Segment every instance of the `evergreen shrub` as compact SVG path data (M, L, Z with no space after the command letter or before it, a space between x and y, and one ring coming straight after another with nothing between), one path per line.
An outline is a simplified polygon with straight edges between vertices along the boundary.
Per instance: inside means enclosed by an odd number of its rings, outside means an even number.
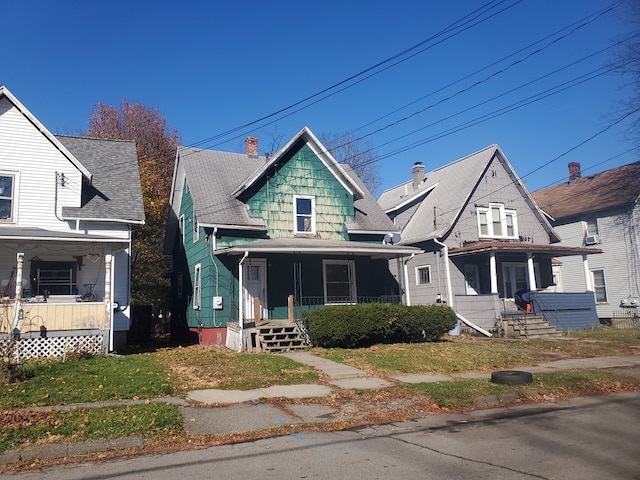
M454 311L449 306L435 305L412 306L381 304L362 304L360 305L342 305L328 306L305 312L304 317L312 345L320 347L360 348L380 343L413 343L438 341L447 332L454 328L457 321Z

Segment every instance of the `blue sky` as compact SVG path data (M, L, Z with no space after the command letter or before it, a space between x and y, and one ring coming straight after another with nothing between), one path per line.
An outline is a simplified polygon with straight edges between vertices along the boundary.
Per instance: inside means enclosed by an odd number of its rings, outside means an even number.
M603 0L397 0L393 2L326 0L322 2L264 1L88 1L8 0L3 6L1 82L54 134L76 134L85 130L92 108L99 102L117 106L124 99L158 109L187 145L242 152L244 136L257 135L261 154L268 149L274 136L290 137L306 124L317 135L351 132L375 149L385 189L409 179L412 163L422 161L428 171L497 142L531 191L566 180L569 161L579 161L585 175L638 160L627 138L629 118L611 126L622 114L621 102L630 94L619 76L610 72L574 85L578 79L596 75L613 60L613 44L630 31L623 6L601 13L618 2ZM245 128L235 129L269 115L368 70L368 72L293 108ZM490 119L496 113L530 100L530 104ZM458 29L429 40L451 24ZM548 95L562 85L569 87L556 94ZM395 56L395 60L371 68ZM219 136L232 129L233 135Z

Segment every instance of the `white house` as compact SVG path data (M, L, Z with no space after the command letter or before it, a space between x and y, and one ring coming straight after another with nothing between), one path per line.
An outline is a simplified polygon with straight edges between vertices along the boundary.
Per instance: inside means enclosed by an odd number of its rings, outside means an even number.
M35 337L50 338L86 335L102 339L105 349L112 350L124 341L130 322L129 312L131 249L131 226L145 222L135 144L131 142L53 135L5 86L0 86L0 299L0 334L6 338L15 334L23 340Z

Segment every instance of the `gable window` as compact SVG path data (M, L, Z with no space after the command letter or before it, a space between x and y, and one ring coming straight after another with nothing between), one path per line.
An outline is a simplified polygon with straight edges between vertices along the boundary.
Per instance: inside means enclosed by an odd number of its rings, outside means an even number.
M300 196L294 196L294 218L295 223L294 228L295 233L311 234L315 234L315 201L314 197Z
M422 266L416 267L416 285L427 285L431 284L431 278L430 265L425 265L427 266Z
M356 303L357 300L354 262L351 260L323 260L325 304Z
M194 274L193 297L193 310L199 310L201 306L201 264L199 263L195 265Z
M14 222L14 217L15 197L14 193L15 189L15 175L0 172L0 222Z
M593 285L595 294L595 298L597 303L606 303L607 301L606 285L605 282L604 270L599 269L591 271L592 275Z
M479 236L487 238L518 238L516 210L505 209L503 204L495 204L491 203L488 207L477 207L477 213Z

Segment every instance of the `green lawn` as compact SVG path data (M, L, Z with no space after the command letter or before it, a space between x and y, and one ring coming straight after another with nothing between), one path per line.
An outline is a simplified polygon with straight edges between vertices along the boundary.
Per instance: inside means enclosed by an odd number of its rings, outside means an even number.
M12 381L0 383L0 451L22 445L70 440L75 441L123 436L185 440L178 408L160 400L168 396L183 397L188 390L207 388L246 389L288 384L324 382L322 376L311 367L299 364L283 356L271 354L238 353L223 349L210 349L195 346L186 348L164 348L148 353L69 360L28 361L10 370L6 361L0 368L13 375ZM487 371L531 365L555 359L640 354L640 330L619 330L604 328L588 332L575 332L565 338L556 340L513 340L464 336L448 338L438 343L379 345L364 349L313 349L314 353L363 369L374 375L384 376L397 373L456 373L472 371ZM387 395L417 395L430 400L435 407L443 409L463 409L472 407L477 396L514 394L523 401L537 401L530 397L591 395L640 389L640 381L610 372L582 370L536 374L534 384L519 386L494 384L486 380L459 380L439 383L395 386L387 390ZM25 407L58 405L127 399L150 400L143 404L110 406L99 408L78 408L68 411L23 411ZM365 398L367 394L348 399Z

